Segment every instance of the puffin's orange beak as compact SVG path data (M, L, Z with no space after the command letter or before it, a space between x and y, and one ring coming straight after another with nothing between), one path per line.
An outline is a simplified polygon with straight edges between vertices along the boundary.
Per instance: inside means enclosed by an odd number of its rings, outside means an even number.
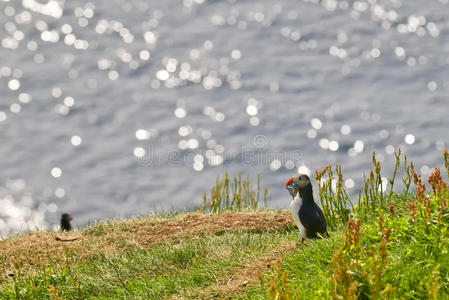
M290 185L294 178L295 177L293 177L289 179L286 184L286 188Z

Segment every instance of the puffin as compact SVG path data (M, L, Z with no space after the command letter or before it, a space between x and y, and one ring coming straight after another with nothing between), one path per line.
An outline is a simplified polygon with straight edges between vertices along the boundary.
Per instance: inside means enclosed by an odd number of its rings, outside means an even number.
M286 187L292 198L290 209L293 219L299 230L301 237L301 244L304 244L305 238L317 238L321 236L328 236L326 221L322 210L314 201L312 185L309 177L305 174L298 174L287 180Z
M70 223L73 219L72 215L68 213L63 213L61 217L61 231L69 231L73 228L72 227Z

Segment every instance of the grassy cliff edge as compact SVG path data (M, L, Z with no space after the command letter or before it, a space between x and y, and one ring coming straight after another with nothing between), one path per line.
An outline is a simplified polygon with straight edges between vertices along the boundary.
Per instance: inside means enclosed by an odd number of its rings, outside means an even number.
M395 172L389 181L391 189L385 188L380 165L373 154L373 170L365 179L357 203L351 202L344 188L341 168L328 166L316 174L321 202L329 227L330 238L309 240L307 246L299 245L299 236L288 211L263 209L258 208L260 185L254 190L249 179L242 180L240 176L231 181L227 175L213 187L209 197L205 194L204 203L199 212L146 217L101 223L78 231L68 233L36 232L0 241L0 299L197 299L220 298L253 299L449 299L449 189L439 170L435 169L429 179L430 190L409 161L398 152ZM400 195L393 191L394 182L402 164L404 189ZM449 151L444 151L446 170L449 175ZM412 181L417 190L409 190Z

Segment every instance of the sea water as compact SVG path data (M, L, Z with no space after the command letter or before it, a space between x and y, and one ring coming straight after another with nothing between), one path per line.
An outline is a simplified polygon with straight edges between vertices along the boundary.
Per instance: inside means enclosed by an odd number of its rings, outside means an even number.
M385 167L386 177L393 166L395 150L405 150L424 177L442 164L441 151L448 146L449 78L449 6L447 0L364 0L356 1L318 0L250 1L164 0L109 0L87 1L1 0L0 9L0 234L4 236L37 228L56 227L62 212L70 212L75 218L74 224L79 227L100 219L183 209L193 209L202 202L203 192L211 190L216 178L227 172L262 176L262 186L270 186L269 207L287 207L291 200L283 184L298 171L312 174L329 163L342 165L347 189L353 195L357 194L362 176L369 168L373 149Z

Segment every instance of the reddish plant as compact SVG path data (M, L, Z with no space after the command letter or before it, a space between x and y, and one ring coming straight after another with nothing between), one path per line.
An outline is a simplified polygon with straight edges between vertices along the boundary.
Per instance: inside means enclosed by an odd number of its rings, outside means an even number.
M282 260L278 259L274 268L274 273L271 279L270 286L268 292L268 299L284 300L288 300L299 299L299 293L293 291L292 287L288 283L289 280L287 271L282 271ZM262 283L263 285L263 280Z
M395 209L394 205L391 204L389 207L389 212L391 217L394 218L395 216Z
M417 212L417 206L415 202L412 202L409 208L410 208L411 218L409 219L413 220L416 220Z
M357 299L358 281L354 278L353 274L356 273L360 266L358 264L358 257L363 251L363 247L360 240L362 235L361 220L356 220L352 218L348 220L346 232L345 231L344 245L337 251L336 251L332 260L329 270L331 278L330 285L333 299Z
M413 174L413 178L414 182L417 187L417 194L418 198L421 203L424 203L426 199L426 187L424 183L422 183L421 175L416 172L414 171L416 170L412 170Z
M436 168L433 173L429 176L428 180L432 188L434 195L441 195L444 193L446 193L448 188L446 183L443 179L440 172L439 168Z
M380 295L387 293L393 292L395 289L391 290L391 285L388 289L387 286L384 289L384 284L382 278L382 273L385 269L387 264L388 250L388 244L390 240L391 228L384 228L383 223L383 216L379 216L378 222L381 232L383 233L383 237L379 245L378 255L377 255L375 260L372 266L373 278L372 299L378 299Z
M445 168L448 176L449 178L449 151L448 149L444 149L443 154Z

